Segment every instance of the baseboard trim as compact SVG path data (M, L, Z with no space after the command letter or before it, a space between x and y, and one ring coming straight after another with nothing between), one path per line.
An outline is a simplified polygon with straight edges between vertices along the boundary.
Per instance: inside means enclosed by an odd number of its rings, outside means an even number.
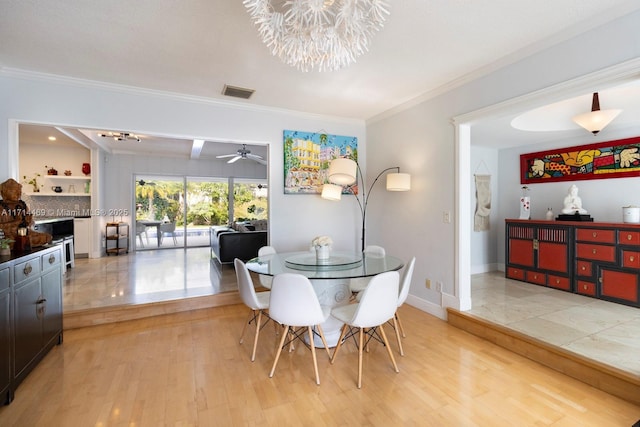
M448 323L452 325L541 364L594 387L640 406L640 377L565 350L561 348L541 341L518 332L452 308L447 308Z

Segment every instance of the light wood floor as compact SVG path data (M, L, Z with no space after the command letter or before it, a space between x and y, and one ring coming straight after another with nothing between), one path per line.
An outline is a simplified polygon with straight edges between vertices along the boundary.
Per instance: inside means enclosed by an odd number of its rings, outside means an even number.
M66 331L63 344L54 348L18 388L14 402L0 409L0 426L209 426L281 425L460 426L631 426L640 419L640 407L607 394L469 334L406 304L400 312L408 336L403 342L406 357L396 356L401 373L394 373L383 346L374 343L364 357L363 389L356 388L357 354L353 345L344 346L334 366L330 364L324 351L319 353L320 386L315 385L310 352L300 345L293 353L283 353L274 378L267 378L275 353L276 337L273 327L263 328L255 363L250 363L251 335L242 346L237 342L248 311L241 305L233 305Z

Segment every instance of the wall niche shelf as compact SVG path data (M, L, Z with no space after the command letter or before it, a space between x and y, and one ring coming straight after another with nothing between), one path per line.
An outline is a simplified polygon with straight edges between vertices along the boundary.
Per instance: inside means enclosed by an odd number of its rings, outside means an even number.
M70 197L74 196L81 197L91 197L91 192L85 192L85 187L91 180L91 176L69 175L43 175L42 177L44 182L43 189L44 191L37 192L29 191L23 191L26 195L38 197L46 196L49 197ZM62 192L54 192L51 188L55 186L59 186L62 188ZM76 187L74 192L69 192L69 186L73 185L75 187Z

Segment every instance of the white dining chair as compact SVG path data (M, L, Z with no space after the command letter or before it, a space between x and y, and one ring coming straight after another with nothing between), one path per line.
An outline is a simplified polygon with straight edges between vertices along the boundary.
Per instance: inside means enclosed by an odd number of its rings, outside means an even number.
M282 336L280 340L274 362L269 377L273 377L276 368L283 348L297 339L310 349L312 354L316 383L320 383L314 339L314 334L319 335L330 359L329 351L321 325L330 316L330 308L321 306L311 283L308 278L300 274L290 273L283 273L275 276L272 283L270 302L270 315L273 320L283 325ZM308 342L304 340L307 335ZM288 337L289 341L285 342Z
M387 350L395 371L399 372L395 359L389 345L383 326L388 321L393 318L397 307L399 284L399 274L396 270L379 274L373 277L364 291L360 302L336 307L331 310L331 316L344 323L341 334L331 360L333 364L342 345L347 339L358 335L357 345L358 349L358 370L357 387L361 389L362 381L363 350L372 338L383 343Z
M363 291L367 286L370 280L367 276L363 278L356 278L350 279L349 284L350 290L354 296ZM385 257L386 253L384 248L380 246L374 245L369 245L365 247L363 252L363 256L368 256L372 257L381 258Z
M261 246L258 251L258 257L265 257L269 255L273 255L277 253L276 249L272 246ZM270 289L272 283L273 277L261 274L258 277L261 284L264 288Z
M251 310L248 317L248 321L245 322L239 342L241 345L247 328L251 323L255 323L255 333L251 359L252 363L255 359L256 350L260 332L263 327L268 323L271 318L268 312L270 295L270 291L256 293L250 274L244 262L236 258L234 264L238 285L239 292L242 302ZM263 324L263 317L266 318Z
M160 246L162 243L163 239L165 235L170 235L173 239L174 245L178 245L175 231L176 227L176 223L174 222L162 222L164 223L160 224L158 228L160 233L159 238Z
M407 265L402 275L401 279L396 312L393 318L393 325L396 335L400 355L404 357L404 353L401 341L401 338L407 338L398 313L398 309L403 305L407 298L415 265L416 258L413 256Z

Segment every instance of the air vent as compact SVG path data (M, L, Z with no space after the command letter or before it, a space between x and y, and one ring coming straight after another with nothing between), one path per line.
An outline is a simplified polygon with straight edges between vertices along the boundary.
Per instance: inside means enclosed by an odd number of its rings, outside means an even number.
M223 95L245 99L249 99L255 91L255 90L244 88L227 85L224 86L222 93Z

